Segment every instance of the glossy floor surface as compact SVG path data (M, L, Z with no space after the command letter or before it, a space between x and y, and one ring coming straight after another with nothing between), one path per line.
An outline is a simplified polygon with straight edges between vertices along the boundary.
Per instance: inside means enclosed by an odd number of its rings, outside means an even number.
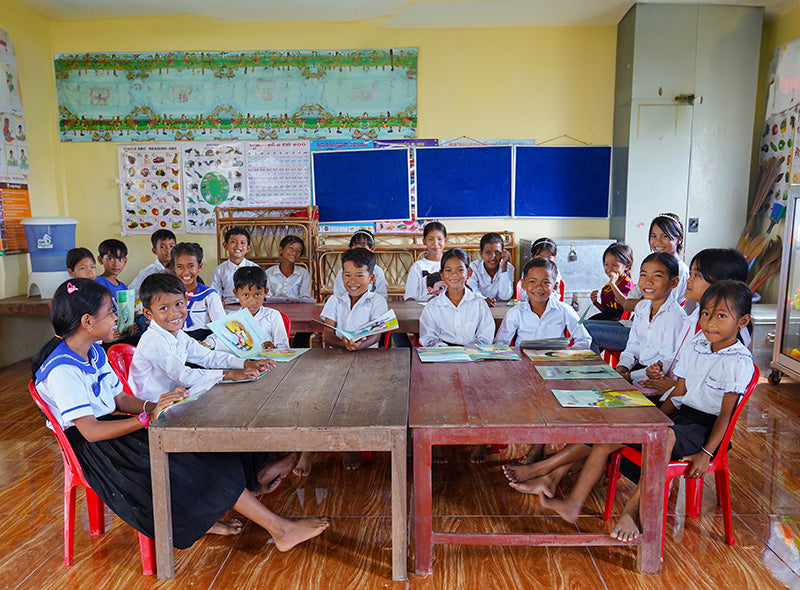
M176 552L176 579L142 578L136 537L131 529L108 512L105 535L90 537L83 493L78 493L74 564L63 567L63 466L56 443L27 392L27 367L23 362L0 372L0 588L324 588L588 588L678 588L800 588L800 384L786 378L778 387L761 382L739 421L731 459L735 546L723 543L721 510L716 507L712 476L706 478L702 518L686 518L676 482L670 503L662 574L656 577L637 574L634 548L550 548L435 546L433 575L410 575L408 582L391 582L389 455L379 454L355 472L344 472L339 455L320 455L308 479L290 476L278 490L261 500L278 513L292 517L330 515L334 524L321 536L287 553L278 553L266 532L247 522L242 533L234 537L205 536L190 549ZM451 463L434 471L434 525L436 529L486 531L575 530L569 525L544 513L537 498L519 494L507 486L499 466L524 450L513 446L479 467L469 464L467 449L450 448ZM584 530L608 530L601 518L605 489L599 485L586 504L577 526ZM615 509L621 509L633 486L622 480ZM410 567L413 572L413 542L411 538Z

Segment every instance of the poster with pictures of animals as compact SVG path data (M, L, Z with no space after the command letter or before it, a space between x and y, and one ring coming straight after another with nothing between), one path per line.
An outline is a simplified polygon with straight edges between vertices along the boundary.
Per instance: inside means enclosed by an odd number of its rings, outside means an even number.
M122 235L150 234L157 229L167 229L182 234L185 230L184 208L181 190L181 153L179 143L167 144L127 145L118 147L119 173L122 213Z
M208 142L202 143L183 144L184 195L186 207L186 231L193 233L216 233L215 211L216 207L240 207L246 205L246 192L245 187L246 173L244 144L240 142Z

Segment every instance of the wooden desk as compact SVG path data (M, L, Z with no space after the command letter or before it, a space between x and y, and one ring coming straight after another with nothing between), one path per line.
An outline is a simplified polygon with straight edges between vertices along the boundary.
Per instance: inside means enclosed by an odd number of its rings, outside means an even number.
M167 453L184 452L303 451L390 451L392 455L392 571L394 580L405 580L407 576L406 432L407 428L410 354L408 349L386 349L364 350L354 354L334 349L311 349L292 362L282 363L256 383L217 385L199 400L174 408L149 428L158 575L160 579L174 577L174 567Z
M321 332L323 327L311 320L320 320L320 314L323 308L323 304L307 302L300 302L294 303L288 302L286 303L265 303L265 306L281 312L287 315L291 321L291 330L293 333L304 332ZM229 313L234 311L238 311L242 307L237 303L225 304L225 310Z
M424 308L424 306L413 300L407 301L389 301L388 305L390 309L394 310L397 317L399 326L398 332L419 334L419 318ZM497 330L510 306L504 302L499 302L497 306L490 308L495 324Z
M643 491L641 508L642 534L634 544L639 544L637 563L642 573L659 573L663 521L667 428L672 422L657 408L562 408L551 392L550 388L573 389L621 387L622 379L588 380L542 380L531 360L460 363L421 363L417 354L412 353L412 375L410 395L409 424L413 431L414 458L413 463L415 551L415 568L417 573L428 574L432 572L432 544L529 545L625 545L606 534L591 533L555 534L456 533L432 531L431 447L436 444L537 443L559 442L568 443L643 443L644 461L642 473Z

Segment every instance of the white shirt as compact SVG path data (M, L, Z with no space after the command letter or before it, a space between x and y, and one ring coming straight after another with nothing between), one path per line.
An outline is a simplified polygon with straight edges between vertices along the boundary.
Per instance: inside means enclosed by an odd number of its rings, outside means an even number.
M583 325L578 325L580 318L571 306L550 297L546 303L546 307L541 317L532 310L529 302L525 301L513 306L506 314L497 333L494 342L498 344L510 344L516 333L518 341L538 339L563 337L565 328L569 330L570 334L574 340L573 347L586 349L590 347L592 340L590 335Z
M679 271L679 284L672 290L672 294L678 303L683 303L685 300L685 293L690 270L684 261L679 259L678 261ZM643 294L637 283L627 295L626 299L643 299Z
M268 293L268 297L278 297L295 299L308 298L312 298L311 280L308 270L296 264L292 273L289 277L285 277L280 270L280 264L273 266L266 270Z
M208 323L225 317L226 313L221 299L218 292L207 286L198 283L197 288L188 299L187 303L188 315L183 327L183 331L191 331L207 328Z
M474 292L479 293L485 297L505 301L512 299L514 296L514 268L511 263L507 263L507 269L505 273L501 272L500 267L492 278L486 270L483 259L476 259L469 264L472 274L466 283Z
M380 267L376 265L373 271L375 278L370 288L370 291L382 296L384 299L388 299L388 290L384 271ZM344 286L343 278L343 271L340 269L335 277L333 291L333 295L345 295L347 292Z
M326 302L320 315L323 319L327 318L333 320L338 328L349 331L356 330L365 324L376 319L388 311L386 299L376 293L367 291L360 297L352 307L349 295L331 296ZM379 343L375 343L370 348L377 348Z
M650 319L652 304L650 300L644 299L636 305L634 318L625 350L620 355L619 365L631 368L638 362L646 367L661 360L665 369L670 365L675 357L676 351L684 332L686 316L683 310L673 297L669 296L654 317ZM636 378L644 378L644 369Z
M553 292L551 294L551 298L559 302L561 299L560 287L563 282L562 276L559 270L557 268L556 278ZM524 285L520 284L520 301L528 301L529 298L527 293L524 289ZM521 277L520 281L524 280L524 277Z
M224 261L216 267L212 275L210 286L218 292L224 302L234 303L238 301L233 292L234 287L233 276L237 269L247 267L256 267L260 265L244 258L239 265L234 264L230 259Z
M286 349L290 347L288 338L282 316L280 312L271 308L261 306L253 318L259 326L266 341L272 342L276 349ZM215 350L219 350L230 352L227 346L214 333L204 340L205 344Z
M717 352L712 352L710 344L701 331L692 341L690 346L685 346L676 365L674 372L677 377L685 379L686 393L683 398L683 404L709 414L719 415L724 394L729 393L744 394L753 374L753 361L749 350L738 340L732 345Z
M137 298L142 283L145 278L153 274L161 273L165 272L165 268L157 258L156 261L142 269L136 276L134 280L130 284L128 288L134 290Z
M456 307L448 297L446 291L440 294L427 303L419 318L420 334L420 344L425 347L436 346L478 344L491 344L494 336L495 324L490 309L484 298L465 288L464 296Z
M441 262L427 259L423 257L414 262L409 270L406 282L406 286L404 296L404 300L414 299L418 301L427 301L431 297L427 289L426 275L441 271ZM423 277L423 272L428 273Z
M173 334L159 326L155 321L151 321L150 326L143 334L136 348L131 364L128 382L137 398L156 402L161 395L170 391L179 386L187 388L202 384L212 385L222 380L223 371L218 369L240 369L244 367L244 361L229 353L213 351L205 347L182 331ZM185 365L187 361L216 370L190 368Z
M73 420L86 416L100 417L111 413L116 410L115 396L122 392L122 385L111 367L103 350L98 344L93 344L88 353L89 362L80 357L62 341L37 371L35 383L41 398L46 402L63 430L74 425ZM48 427L52 428L48 420Z

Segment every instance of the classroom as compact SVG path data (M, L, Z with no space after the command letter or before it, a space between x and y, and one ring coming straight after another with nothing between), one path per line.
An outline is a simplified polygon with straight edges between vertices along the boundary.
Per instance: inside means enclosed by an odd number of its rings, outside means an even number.
M324 382L341 394L329 412L369 416L372 408L349 397L352 383L377 400L382 394L380 379L353 378L357 368L406 385L404 408L376 405L374 427L354 428L321 443L314 433L281 430L255 405L246 383L225 386L233 397L226 419L237 420L252 405L256 419L239 423L240 439L170 435L168 427L151 429L150 450L162 444L161 469L172 447L201 452L213 444L231 451L364 451L363 466L351 471L338 452L320 452L308 477L281 474L278 489L261 497L265 507L291 519L332 518L325 532L285 553L249 513L239 534L205 535L188 548L158 554L158 575L142 576L146 540L140 557L135 530L105 506L105 533L92 530L83 491L77 492L73 564L64 566L64 510L61 455L28 391L31 357L54 333L47 312L18 303L27 296L30 256L8 252L0 256L0 396L8 411L0 419L0 508L6 535L0 546L0 577L9 588L158 586L220 588L244 586L392 588L601 588L629 584L639 587L729 587L800 588L800 485L793 468L800 467L794 442L800 433L800 383L790 377L771 385L766 368L736 425L729 462L734 545L725 544L725 511L715 503L715 477L706 475L699 519L688 516L688 484L676 477L664 521L643 514L645 535L633 545L601 543L636 486L624 477L619 482L612 521L602 521L607 483L592 487L576 525L567 524L541 505L539 496L512 490L503 468L540 442L556 453L556 443L621 442L664 443L667 422L648 421L657 437L632 418L627 441L610 427L580 440L569 431L498 420L487 462L470 462L472 441L463 429L447 433L412 404L427 385L494 379L508 389L542 379L524 353L511 370L498 360L424 365L416 352L395 344L388 350L346 352L344 348L317 348L322 337L313 335L310 350L289 363L280 362L262 380L287 416L306 377L297 373L316 359L330 370ZM123 234L118 147L126 141L63 140L53 62L55 54L290 51L416 48L416 139L519 140L514 152L528 146L610 147L617 165L620 37L618 23L637 2L566 3L475 0L361 3L234 1L225 5L174 0L125 6L92 0L0 0L0 23L15 51L30 171L26 174L31 216L77 219L76 244L93 250L106 238L121 239L127 247L127 264L118 279L128 284L154 259L149 232ZM759 8L750 61L752 93L740 101L747 116L729 124L746 135L738 147L736 170L721 169L728 181L708 203L675 205L686 227L685 264L703 248L736 248L756 191L771 59L778 49L800 37L800 7L796 2L752 0L726 3ZM481 233L498 232L515 236L517 281L525 261L521 251L542 235L566 244L580 240L609 244L618 238L630 240L634 253L633 282L647 253L649 220L671 209L668 197L628 201L628 219L616 209L614 178L610 178L608 216L441 216L448 234L472 236L467 251L475 259ZM207 254L201 276L210 284L221 238L215 233L176 232L178 242L197 242ZM500 397L466 398L464 412L497 417L491 406ZM166 532L157 516L169 514L169 485L164 477L166 507L154 499L156 552ZM779 301L779 271L759 289L764 304ZM568 474L556 494L565 498L580 476ZM274 428L274 445L260 449L261 429ZM447 465L437 464L436 447L452 444ZM519 417L533 411L523 396L515 398ZM698 158L684 165L717 171L721 168ZM291 317L292 334L302 332L308 318ZM592 305L583 289L575 296L581 312ZM692 238L686 217L698 217L701 231ZM770 224L768 212L757 218L755 236ZM507 310L494 307L488 317L498 326ZM660 483L647 463L642 482ZM655 521L664 531L663 549L650 524ZM498 541L491 533L508 533L517 540ZM383 422L391 409L403 424ZM784 221L779 221L770 236L784 235ZM420 228L414 257L424 253ZM566 279L566 308L574 291ZM595 271L605 277L599 255ZM530 532L547 533L533 541ZM656 171L651 182L663 185Z

